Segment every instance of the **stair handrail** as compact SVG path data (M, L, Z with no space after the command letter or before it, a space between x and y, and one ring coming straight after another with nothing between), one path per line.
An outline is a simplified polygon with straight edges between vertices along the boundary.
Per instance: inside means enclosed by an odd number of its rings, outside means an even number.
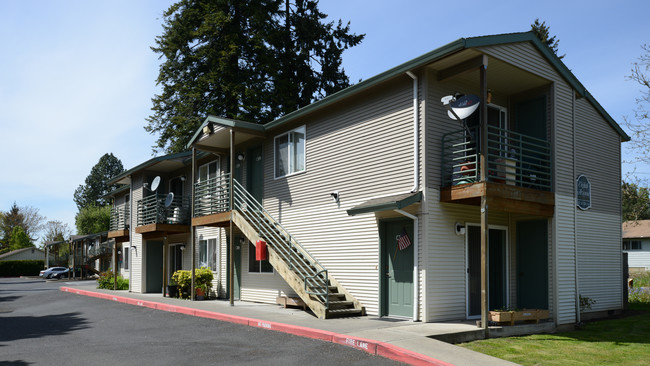
M248 218L256 228L259 231L266 237L271 237L276 236L264 224L260 219L248 214L248 211L257 212L262 214L278 228L282 238L276 238L282 240L290 246L304 254L309 261L303 264L307 266L301 266L305 274L302 275L306 293L317 296L321 296L326 308L329 308L329 283L328 272L320 262L316 259L293 237L289 233L281 223L277 222L269 212L234 178L234 200L235 208ZM290 255L278 245L279 253L288 264L295 267L295 263ZM323 285L309 287L316 288L324 288L324 291L309 291L307 288L309 282L319 280ZM310 265L318 269L315 273L309 268Z

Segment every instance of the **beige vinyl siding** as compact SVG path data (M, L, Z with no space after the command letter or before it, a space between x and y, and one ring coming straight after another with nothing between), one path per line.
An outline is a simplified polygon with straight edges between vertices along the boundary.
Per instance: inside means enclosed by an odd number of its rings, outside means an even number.
M392 195L409 191L413 185L413 104L412 79L405 75L365 93L366 98L352 98L336 110L306 117L291 127L306 125L306 172L273 180L274 159L273 138L287 130L272 131L265 147L265 181L264 206L277 219L328 269L330 274L345 286L366 308L369 314L378 314L378 287L379 237L376 217L371 213L351 217L347 215L346 210L373 197ZM335 204L329 195L334 191L340 191L340 205Z
M132 176L133 196L131 199L131 205L132 209L130 218L131 222L131 235L132 233L131 244L135 248L131 250L131 273L133 277L131 280L131 288L132 292L142 293L144 277L143 272L143 244L142 235L135 232L135 228L137 227L137 201L143 199L143 187L142 189L143 178L142 174L137 174L139 175Z
M620 137L592 106L588 101L579 98L576 102L576 175L585 174L591 183L592 207L585 211L577 209L576 224L578 247L579 290L582 297L590 297L597 302L592 307L592 311L618 309L622 308L622 293L623 289L621 249L620 182Z
M554 268L554 278L552 282L556 284L553 295L556 306L556 320L558 324L572 323L576 320L575 307L575 232L574 211L575 207L573 195L574 188L573 153L574 140L573 133L573 90L567 83L530 43L524 42L483 48L480 50L491 56L498 58L554 82L549 105L553 105L551 125L553 130L550 138L553 148L554 172L554 190L556 194L555 213L552 224L552 242L553 254L550 258L553 263L549 267Z

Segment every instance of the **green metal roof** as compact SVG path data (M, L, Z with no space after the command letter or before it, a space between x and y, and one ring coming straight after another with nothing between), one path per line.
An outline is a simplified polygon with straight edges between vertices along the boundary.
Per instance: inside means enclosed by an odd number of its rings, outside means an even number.
M390 210L401 209L418 202L422 201L422 192L415 193L407 193L386 197L371 199L346 211L351 216L360 214L373 212Z
M278 127L363 91L406 72L429 64L459 51L466 49L492 46L504 44L523 42L531 42L550 63L561 76L582 96L586 98L621 137L622 141L629 141L630 137L593 97L552 50L538 39L533 32L514 33L464 38L459 39L365 80L274 120L263 125L264 132ZM246 123L247 125L260 126L246 122L231 120L210 116L204 122L194 135L188 146L189 147L199 135L203 127L211 121L225 125L239 123Z
M264 132L266 130L263 125L249 122L230 119L221 117L213 116L208 116L201 125L196 131L186 146L189 150L201 133L204 127L211 123L219 124L228 127L239 129L247 129L255 131Z
M157 163L162 161L180 158L186 158L191 157L191 151L184 151L186 152L175 153L157 157L155 157L140 164L135 167L128 170L110 179L106 184L114 184L120 180L133 174L134 173L144 169ZM183 162L186 163L187 159Z
M585 88L554 52L537 38L533 32L514 33L466 38L462 38L413 59L384 72L338 92L268 123L263 126L268 130L277 127L326 106L341 100L415 68L421 67L461 50L466 49L522 42L531 42L561 75L580 95L585 97L601 114L620 136L625 141L629 141L630 137L626 133Z

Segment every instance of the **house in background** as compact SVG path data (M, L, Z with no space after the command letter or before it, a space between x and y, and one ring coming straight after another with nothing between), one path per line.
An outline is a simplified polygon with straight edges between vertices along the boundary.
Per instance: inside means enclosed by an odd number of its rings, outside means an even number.
M623 294L620 213L620 142L630 139L554 53L529 32L460 39L263 125L209 116L187 144L191 152L155 158L107 182L129 184L130 227L114 235L129 235L132 291L157 292L170 272L173 242L185 246L195 256L206 259L191 262L183 252L182 268L198 268L204 261L216 273L213 288L221 297L274 304L278 296L300 297L320 318L361 314L429 322L476 319L486 328L487 311L505 307L548 309L555 327L564 327L581 320L579 297L595 299L590 315L623 309ZM163 197L149 191L159 175L163 194L174 191L173 178L187 177L174 193L191 197L191 205L182 221L172 224L170 212L154 210L154 223L144 219L150 205L159 205ZM442 101L453 95L476 95L480 106L462 122L457 120Z
M5 253L0 255L0 261L26 260L43 260L45 263L46 259L45 252L38 248L34 247L25 248L19 249ZM50 253L49 258L50 261L54 261L54 255Z
M628 253L628 265L630 273L637 272L642 272L650 270L650 220L640 220L636 221L627 221L622 224L622 232L623 244L622 248L623 252Z
M623 294L620 215L620 143L630 138L550 49L529 32L460 39L261 126L212 116L207 118L187 146L195 151L219 155L218 175L194 185L192 227L228 228L224 236L235 240L219 242L221 253L237 247L242 251L222 262L220 269L243 301L274 302L277 295L300 296L319 318L360 313L429 322L479 318L486 327L487 310L507 307L548 309L556 326L571 325L580 320L579 296L597 300L591 310L594 314L623 309ZM477 95L480 107L462 122L455 119L442 102L448 95ZM263 241L268 249L268 266L256 260L257 243ZM193 157L195 170L200 163Z

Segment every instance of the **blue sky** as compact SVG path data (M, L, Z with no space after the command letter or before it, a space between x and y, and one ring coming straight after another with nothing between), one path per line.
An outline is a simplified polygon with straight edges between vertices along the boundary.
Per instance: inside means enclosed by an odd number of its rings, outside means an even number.
M150 113L152 95L157 92L155 81L160 60L150 49L156 36L161 34L162 13L173 1L163 0L113 1L90 1L0 0L0 133L0 210L7 211L14 201L20 206L28 205L38 208L47 219L64 221L74 230L74 216L77 210L72 198L74 192L103 154L111 151L128 169L150 158L155 137L144 131L145 119ZM353 82L365 79L461 37L527 31L535 18L543 19L560 40L559 48L565 63L615 120L622 124L624 116L632 117L640 87L624 78L630 74L631 63L641 55L641 44L650 43L650 4L647 0L613 1L466 1L459 2L392 0L321 0L320 9L334 19L350 20L352 32L367 34L364 43L344 53L343 66ZM638 166L636 171L642 179L650 177L650 167ZM624 174L635 169L632 164L623 164Z

